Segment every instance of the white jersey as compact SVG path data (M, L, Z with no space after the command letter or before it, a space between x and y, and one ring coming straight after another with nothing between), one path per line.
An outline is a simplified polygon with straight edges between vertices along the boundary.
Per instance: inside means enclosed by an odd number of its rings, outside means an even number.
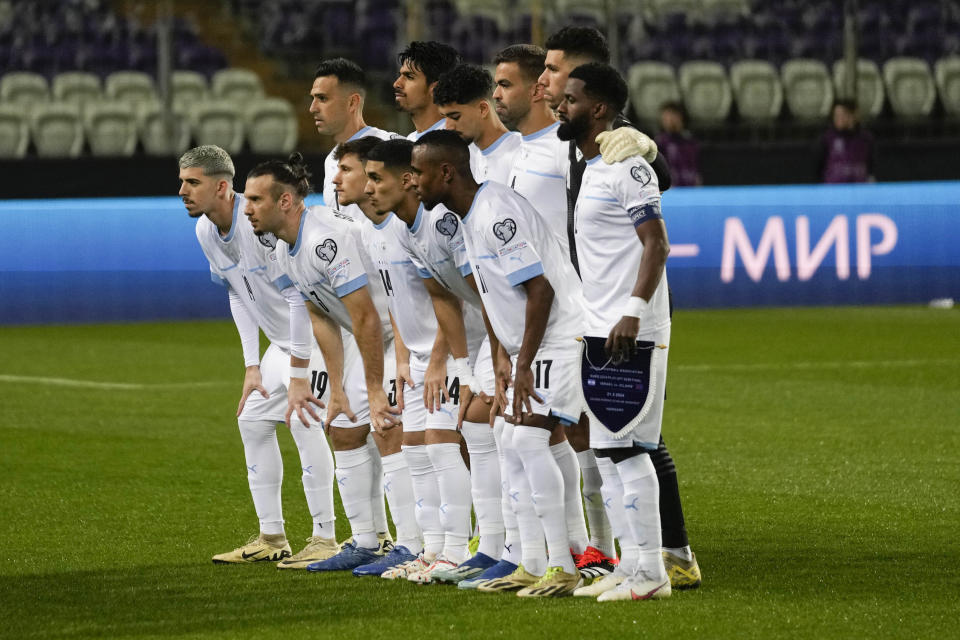
M436 122L425 130L423 131L417 131L415 130L406 136L406 139L412 142L416 142L422 136L431 131L439 129L444 129L446 124L446 118L442 118Z
M608 166L599 155L587 162L575 210L575 239L582 280L582 289L587 305L588 330L592 335L605 336L620 319L625 305L632 294L644 248L634 228L647 221L661 219L660 194L656 173L640 155ZM664 272L652 298L642 331L646 333L669 327L670 323L666 272Z
M486 149L480 150L480 157L477 168L474 172L475 179L479 183L490 180L508 184L514 161L514 157L522 144L522 136L516 132L506 132Z
M565 253L569 257L569 240L567 232L567 205L566 184L569 162L568 155L569 143L559 139L556 134L560 122L556 122L551 125L531 134L522 137L521 145L515 156L508 184L526 198L542 216L550 229L558 239Z
M379 277L366 250L362 226L351 217L323 206L310 206L302 213L297 240L292 247L282 240L278 240L276 254L281 267L304 297L322 310L348 331L353 333L351 317L341 298L369 284L373 285ZM368 286L368 291L379 314L385 342L393 337L386 299L381 287Z
M221 236L216 225L205 215L198 218L195 229L197 237L210 266L211 279L216 283L233 289L269 340L285 351L290 352L290 305L279 292L293 284L278 263L274 248L278 241L270 234L260 237L256 235L247 217L241 213L245 200L241 194L236 194L230 231L225 237Z
M495 182L486 182L480 186L470 210L462 220L466 247L487 315L497 337L511 356L518 353L522 343L527 295L521 283L543 274L553 288L555 293L540 351L566 354L576 346L575 339L583 334L584 304L577 277L567 254L537 212L526 199L505 185Z
M433 310L432 301L418 269L404 245L404 236L409 236L406 223L391 212L381 223L372 225L371 231L365 235L370 256L379 273L379 284L372 285L383 290L398 331L403 342L415 359L424 364L428 363L438 330L438 324Z
M353 204L341 206L338 201L334 185L332 181L338 170L335 154L340 145L338 143L328 154L324 162L323 194L324 204L332 209L346 214L358 220L364 219L364 215L357 205ZM367 136L373 136L385 140L397 137L396 134L371 126L366 126L349 138L350 141Z

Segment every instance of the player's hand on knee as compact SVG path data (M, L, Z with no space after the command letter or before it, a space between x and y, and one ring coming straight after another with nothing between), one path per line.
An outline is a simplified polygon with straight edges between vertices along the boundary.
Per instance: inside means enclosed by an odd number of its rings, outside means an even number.
M531 399L532 398L541 403L543 402L542 398L536 393L534 383L534 377L532 371L529 367L518 367L514 379L513 418L515 424L520 424L525 414L533 414Z
M265 400L270 397L268 392L262 385L262 381L260 369L258 365L253 365L246 368L241 397L238 405L237 418L241 415L248 397L254 391L258 391Z
M285 416L285 422L289 428L294 412L303 425L308 428L314 423L322 422L319 413L313 407L325 408L325 406L313 393L307 378L291 378L288 388L288 409Z
M424 379L424 393L423 391L424 404L429 413L433 412L440 409L443 403L449 400L449 395L446 386L446 381L447 375L445 362L435 363L433 358L431 358Z
M335 390L331 387L331 391L327 406L327 424L331 423L333 419L342 414L346 416L350 421L355 423L357 419L350 406L348 397L342 388Z
M605 343L605 350L615 365L628 360L633 356L636 349L636 337L639 333L640 319L632 316L623 316L612 329Z
M635 155L640 155L651 164L657 157L658 149L655 141L645 134L631 127L625 126L609 131L605 131L597 135L596 139L602 158L606 164L613 164Z
M368 399L370 410L370 422L375 431L382 432L387 431L399 425L400 421L401 410L399 407L391 406L385 392L381 389L375 389L371 392L368 392Z

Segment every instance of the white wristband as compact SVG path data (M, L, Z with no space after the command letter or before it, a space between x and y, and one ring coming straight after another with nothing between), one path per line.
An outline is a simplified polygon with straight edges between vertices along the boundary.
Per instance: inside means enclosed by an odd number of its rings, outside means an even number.
M647 301L640 297L636 296L631 296L625 306L621 315L638 318L642 318L646 311L649 305Z
M470 366L468 358L460 358L454 360L454 367L461 386L466 386L470 387L472 391L478 391L479 387L478 383Z
M290 378L298 378L307 379L309 376L309 367L296 367L290 366Z

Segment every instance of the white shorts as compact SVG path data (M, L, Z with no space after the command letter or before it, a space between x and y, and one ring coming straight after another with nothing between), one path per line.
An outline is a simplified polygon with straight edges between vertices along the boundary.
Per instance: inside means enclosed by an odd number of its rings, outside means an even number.
M341 414L331 421L331 425L340 428L351 428L369 425L370 417L365 371L359 349L355 339L349 332L343 331L344 365L344 390L351 408L357 419L353 423L345 414ZM396 361L394 353L394 343L392 338L384 344L384 389L392 406L396 406Z
M661 365L657 369L654 384L655 397L649 411L641 423L626 436L622 438L616 438L591 419L590 430L590 446L595 449L618 448L625 448L637 446L652 450L657 448L660 438L663 414L664 396L666 380L668 348L662 351ZM638 340L645 341L651 341L657 344L669 345L670 337L670 326L660 330L649 333L642 333L638 336Z
M425 407L423 398L424 384L424 379L428 363L421 362L414 358L410 359L410 367L411 377L415 386L404 388L404 407L402 419L404 432L421 432L429 429L456 430L459 411L459 378L451 375L454 365L454 360L451 355L447 361L447 372L446 385L450 400L444 401L439 410L435 410L431 414Z
M289 382L290 356L274 344L270 344L261 359L260 368L263 387L269 392L269 398L264 398L258 391L254 391L248 396L239 419L249 421L266 421L283 422L288 408L287 389ZM309 380L315 394L323 403L329 398L328 376L322 355L318 347L315 343L311 351Z
M480 390L490 396L494 395L495 389L495 376L489 338L489 336L483 340L475 355L475 362L473 363L474 373L480 385Z
M534 377L534 389L543 400L542 404L531 397L531 406L534 413L547 416L556 416L563 424L577 424L583 408L577 387L580 383L579 356L577 350L571 350L569 354L556 355L538 352L531 367ZM507 389L508 407L505 413L512 413L513 387ZM517 356L511 356L514 373L517 365Z

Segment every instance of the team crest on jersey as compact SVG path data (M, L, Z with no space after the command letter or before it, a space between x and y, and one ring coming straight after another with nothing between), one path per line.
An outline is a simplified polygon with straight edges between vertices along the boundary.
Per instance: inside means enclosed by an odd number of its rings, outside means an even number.
M633 179L641 183L641 186L645 186L650 182L652 177L648 169L639 165L636 165L630 169L630 174Z
M266 233L257 236L258 241L264 246L272 250L276 248L276 240L275 236L271 233Z
M458 228L458 223L457 218L453 213L447 212L441 219L436 221L435 225L438 232L445 236L453 238Z
M322 260L329 263L332 263L337 253L337 246L334 240L330 239L326 239L322 243L317 245L315 249L316 255Z
M515 235L517 226L514 220L510 218L507 218L500 222L495 223L493 227L493 234L506 245Z

